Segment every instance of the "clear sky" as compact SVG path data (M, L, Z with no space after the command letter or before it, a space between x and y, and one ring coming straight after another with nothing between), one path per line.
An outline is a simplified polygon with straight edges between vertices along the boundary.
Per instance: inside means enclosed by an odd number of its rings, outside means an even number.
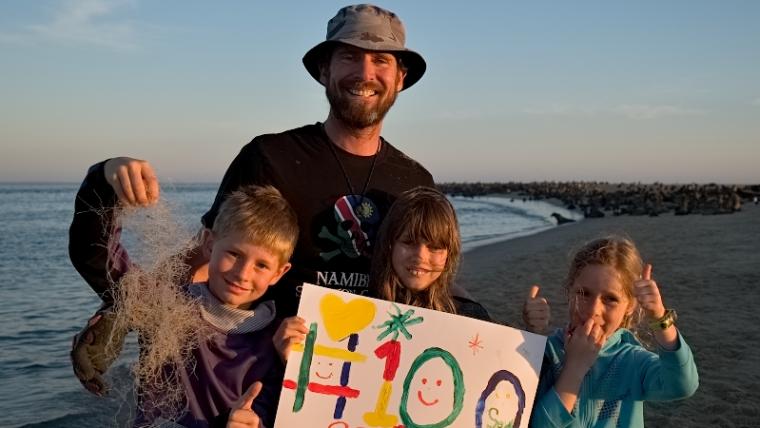
M438 181L574 180L760 183L760 1L469 1L407 1L376 3L399 14L407 27L407 45L427 58L428 72L416 86L402 93L385 122L383 136L426 166ZM53 1L4 0L0 2L0 181L80 181L90 163L120 154L151 160L163 180L217 182L238 150L255 135L279 131L326 119L328 108L321 85L312 80L301 64L302 54L325 37L326 23L346 1L271 1L87 0Z

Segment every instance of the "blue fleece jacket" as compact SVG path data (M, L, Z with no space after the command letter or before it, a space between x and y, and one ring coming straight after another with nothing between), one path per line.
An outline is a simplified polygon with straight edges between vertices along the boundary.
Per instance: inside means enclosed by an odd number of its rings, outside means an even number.
M698 386L697 369L690 349L679 333L677 349L670 351L660 348L654 353L645 349L629 330L619 329L607 341L600 351L596 361L583 380L575 407L571 413L566 410L554 387L562 368L565 357L564 344L564 329L558 329L548 338L535 406L532 413L531 422L532 427L643 427L643 400L671 400L687 398L695 392Z

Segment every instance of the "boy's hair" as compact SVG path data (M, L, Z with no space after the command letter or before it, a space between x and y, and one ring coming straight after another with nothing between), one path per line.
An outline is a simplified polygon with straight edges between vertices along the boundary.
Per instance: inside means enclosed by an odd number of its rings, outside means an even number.
M369 284L370 290L383 299L451 313L456 312L450 288L459 265L461 246L457 217L453 207L444 194L435 189L426 187L416 187L401 194L390 209L379 231L373 254ZM424 291L416 292L409 290L401 283L393 268L392 261L392 250L396 241L403 238L418 243L425 243L434 247L444 248L448 251L445 266L439 278Z
M569 297L570 290L583 268L589 265L599 265L611 267L616 273L623 287L624 294L632 303L636 304L633 285L636 280L640 279L643 267L643 262L639 252L632 240L618 235L611 235L588 242L577 251L572 259L568 273L563 285ZM635 311L633 316L625 316L621 327L630 328L639 323Z
M297 217L293 209L277 189L271 186L246 185L228 194L221 206L212 228L212 232L220 238L236 234L250 243L264 247L279 255L281 263L286 263L290 258L294 250L299 233Z

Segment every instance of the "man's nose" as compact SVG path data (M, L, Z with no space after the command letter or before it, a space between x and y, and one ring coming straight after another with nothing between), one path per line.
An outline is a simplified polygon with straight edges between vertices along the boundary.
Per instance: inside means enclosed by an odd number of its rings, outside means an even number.
M357 66L358 68L357 72L360 77L362 81L368 81L375 80L375 64L373 58L370 54L364 54L358 62Z

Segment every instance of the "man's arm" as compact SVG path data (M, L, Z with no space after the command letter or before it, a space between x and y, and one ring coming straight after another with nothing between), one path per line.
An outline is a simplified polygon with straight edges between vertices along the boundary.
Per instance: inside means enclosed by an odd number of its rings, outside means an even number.
M114 218L114 211L118 201L127 205L146 205L158 199L158 184L148 162L127 158L115 158L92 166L79 189L75 202L75 212L69 232L69 256L76 269L104 302L100 309L88 321L84 328L73 338L70 356L75 374L86 389L97 395L104 395L109 390L102 376L120 353L126 331L114 329L115 314L110 310L113 303L112 287L130 267L128 255L119 242L120 229Z
M114 223L114 211L118 198L112 187L107 182L104 175L105 161L91 166L80 188L75 199L75 211L69 231L69 256L74 267L104 302L109 305L113 303L111 287L127 270L129 262L128 254L119 243L120 226Z

